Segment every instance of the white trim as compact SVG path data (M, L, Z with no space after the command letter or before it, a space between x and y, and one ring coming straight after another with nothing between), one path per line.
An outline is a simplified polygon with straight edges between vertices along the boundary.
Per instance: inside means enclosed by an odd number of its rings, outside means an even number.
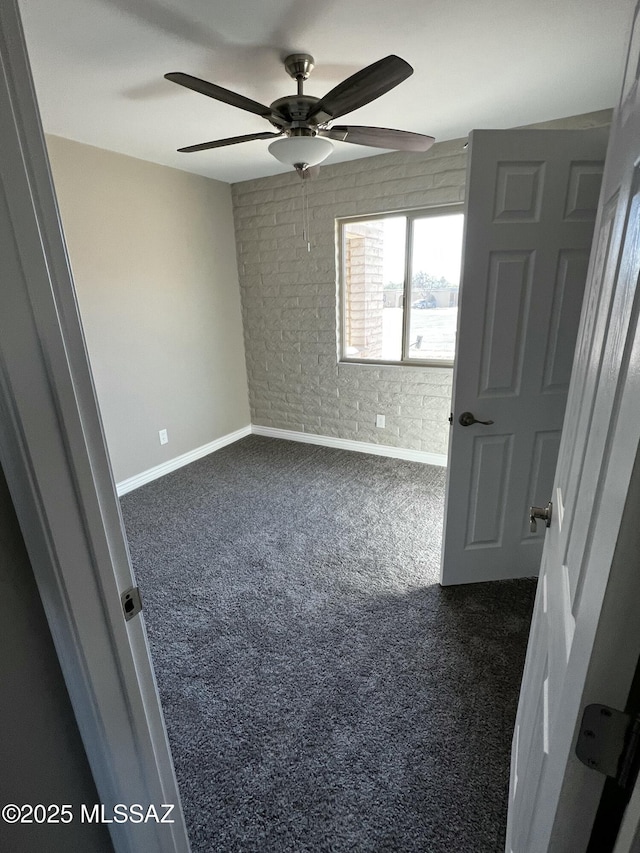
M422 451L339 438L322 435L268 427L256 425L252 425L251 430L253 434L304 443L308 443L340 449L413 461L436 466L447 467L447 456L426 451Z
M252 433L252 427L249 425L231 433L225 435L213 441L178 456L159 465L142 472L118 483L116 488L119 497L201 458L247 436Z
M434 453L333 437L254 425L249 425L161 464L120 482L116 485L118 497L122 496L152 481L172 472L251 434L330 447L352 451L403 459L443 467L447 466L447 455Z

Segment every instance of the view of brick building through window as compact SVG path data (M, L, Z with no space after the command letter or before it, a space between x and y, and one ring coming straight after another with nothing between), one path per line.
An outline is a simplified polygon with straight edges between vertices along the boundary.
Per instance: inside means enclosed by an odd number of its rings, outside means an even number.
M463 215L457 209L435 213L398 215L342 223L343 359L394 362L420 361L452 363L455 353L455 340L462 245ZM406 306L408 310L405 339L404 318ZM410 262L405 265L407 242Z
M384 220L377 219L372 221L351 223L344 229L344 255L345 289L344 318L348 354L367 359L383 359L384 261Z

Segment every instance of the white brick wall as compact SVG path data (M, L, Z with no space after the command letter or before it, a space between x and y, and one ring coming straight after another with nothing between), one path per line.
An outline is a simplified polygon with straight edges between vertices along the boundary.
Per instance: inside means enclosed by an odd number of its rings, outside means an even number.
M334 165L322 165L318 179L307 182L312 250L308 253L302 235L302 182L294 172L235 184L232 188L252 423L259 425L443 454L447 452L452 369L411 366L338 364L338 334L335 218L462 202L464 198L466 159L462 139L435 144L427 154L391 153ZM608 122L611 113L605 112L547 123L547 127L587 127ZM375 427L375 414L386 414L386 429Z

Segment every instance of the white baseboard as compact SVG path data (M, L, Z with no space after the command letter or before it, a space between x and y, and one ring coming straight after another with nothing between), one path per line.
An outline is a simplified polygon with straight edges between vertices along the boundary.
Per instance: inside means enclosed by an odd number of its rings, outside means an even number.
M335 448L419 462L425 464L446 467L447 463L447 456L426 451L422 451L346 439L282 429L273 428L256 425L252 425L251 430L253 434L281 439L313 444Z
M121 496L140 487L141 486L195 461L234 442L251 434L253 428L249 425L219 438L209 443L190 451L116 484L117 494Z
M289 430L279 429L255 425L250 425L233 432L118 483L116 486L119 497L245 437L252 434L352 451L403 459L437 466L446 467L447 455L352 440Z

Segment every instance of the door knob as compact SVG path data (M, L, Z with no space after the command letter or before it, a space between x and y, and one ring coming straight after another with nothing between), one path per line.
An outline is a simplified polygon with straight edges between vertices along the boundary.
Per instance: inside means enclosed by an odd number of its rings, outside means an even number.
M458 421L461 425L466 427L475 424L491 425L495 422L492 420L483 421L481 420L477 420L474 415L470 412L463 412L459 417Z
M551 525L552 511L552 504L550 501L545 508L534 506L530 506L530 532L535 533L537 529L536 519L545 520L545 525L548 529Z

